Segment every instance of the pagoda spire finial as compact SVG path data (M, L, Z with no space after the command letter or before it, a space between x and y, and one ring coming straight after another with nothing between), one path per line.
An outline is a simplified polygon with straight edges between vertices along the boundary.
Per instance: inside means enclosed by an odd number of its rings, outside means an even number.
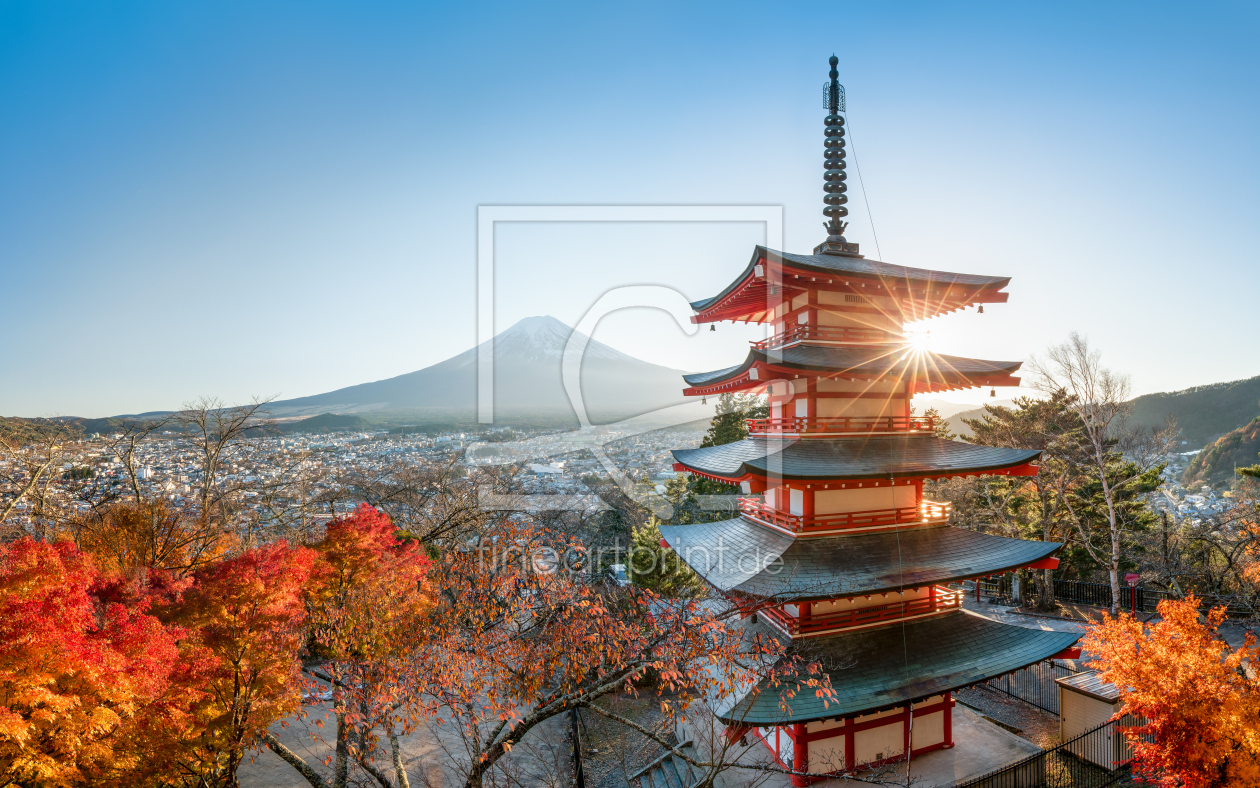
M829 72L830 82L826 86L826 107L828 114L825 119L824 202L823 214L829 219L824 225L828 233L827 241L814 249L815 253L853 255L858 255L858 244L848 242L843 234L849 224L841 219L847 215L847 196L845 148L845 119L840 113L845 111L844 87L838 82L838 58L833 54L828 61L831 67Z

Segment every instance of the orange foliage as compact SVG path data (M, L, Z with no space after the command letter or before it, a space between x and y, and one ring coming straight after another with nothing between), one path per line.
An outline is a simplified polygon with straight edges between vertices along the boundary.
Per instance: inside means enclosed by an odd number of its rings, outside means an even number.
M104 571L127 573L139 569L166 569L181 572L191 571L211 561L221 558L236 546L236 540L213 520L208 520L192 512L174 507L167 501L159 499L133 503L118 503L71 521L69 527L80 549L91 555Z
M1260 683L1241 668L1247 660L1254 666L1260 651L1250 634L1246 646L1233 651L1215 634L1226 613L1222 606L1211 610L1204 623L1199 620L1198 598L1162 601L1158 609L1162 620L1146 626L1127 615L1107 616L1087 634L1083 645L1097 657L1089 666L1098 669L1102 678L1119 688L1125 713L1147 718L1148 724L1128 729L1135 753L1134 777L1170 788L1211 788L1217 786L1252 786L1260 784Z
M352 755L366 757L378 746L377 727L393 730L399 722L408 730L414 715L398 713L399 707L416 704L417 682L410 657L417 651L424 639L426 617L432 605L426 575L431 563L414 542L401 542L388 516L363 503L351 516L328 524L324 539L313 547L321 559L307 591L314 651L326 660L319 672L334 683L333 704L338 721L336 733L340 748L350 750Z
M45 544L26 538L0 547L0 775L7 781L45 786L100 785L145 765L140 751L128 744L138 735L146 713L167 691L176 663L178 630L167 629L146 612L146 604L127 605L95 596L93 586L100 579L91 560L69 543Z
M504 520L483 534L480 548L448 552L434 571L442 592L428 632L426 690L438 703L439 718L454 721L477 757L467 784L481 784L482 777L536 725L571 708L600 709L593 701L607 694L655 686L667 714L680 713L701 697L719 705L764 682L784 688L782 698L791 698L788 686L826 698L834 694L819 668L787 657L778 640L748 637L738 622L738 612L686 599L667 599L645 589L593 583L582 574L564 570L564 561L582 551L578 545L565 545L556 534Z
M222 772L228 784L235 784L235 773L247 749L256 745L256 736L274 722L298 711L301 697L300 658L305 633L303 592L314 567L315 552L305 548L294 549L281 542L214 563L195 572L190 588L175 591L156 611L160 616L189 630L190 636L183 645L187 660L200 666L182 675L203 697L193 710L194 723L190 725L179 758L191 772L209 768Z

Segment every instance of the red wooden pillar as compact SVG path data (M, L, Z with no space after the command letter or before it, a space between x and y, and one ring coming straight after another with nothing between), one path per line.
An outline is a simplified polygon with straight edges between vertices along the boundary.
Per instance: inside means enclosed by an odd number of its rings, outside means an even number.
M798 623L798 632L805 633L808 629L810 622L812 610L812 602L805 601L798 603L799 618Z
M854 718L850 717L845 719L844 724L844 743L845 751L844 756L845 762L843 767L847 770L851 770L856 768L855 742L855 734L853 730L854 724Z
M806 739L806 725L798 723L792 726L793 754L792 770L796 772L808 772L808 743ZM791 779L792 786L806 786L809 782L808 778L794 775Z
M943 739L945 748L952 748L954 744L952 737L952 712L953 702L951 693L945 693L944 697L943 720Z
M910 758L911 750L913 708L913 705L908 705L904 716L903 733L903 738L904 746L903 753L907 760Z

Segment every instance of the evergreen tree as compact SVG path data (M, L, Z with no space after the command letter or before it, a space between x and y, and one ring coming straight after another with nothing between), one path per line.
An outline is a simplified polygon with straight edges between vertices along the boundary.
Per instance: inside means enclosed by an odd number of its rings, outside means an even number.
M769 403L763 398L753 395L741 395L728 393L719 395L716 412L700 445L706 447L721 445L740 441L748 437L747 419L768 418L770 413ZM694 495L735 495L739 493L739 487L693 475L689 479L689 492L694 502Z
M973 506L1006 527L1012 537L1071 543L1070 521L1061 494L1074 484L1080 472L1067 458L1067 448L1075 443L1074 433L1079 429L1076 415L1068 406L1066 393L1059 392L1044 400L1022 397L1016 399L1013 407L985 405L983 417L963 420L973 433L962 440L979 445L1042 451L1039 473L1032 477L997 477L975 480ZM1034 577L1039 609L1053 609L1053 570L1044 570ZM1059 557L1066 563L1090 563L1088 554L1066 547Z
M635 584L669 598L692 598L701 595L705 583L680 558L672 549L663 546L659 520L654 515L633 531L627 573Z

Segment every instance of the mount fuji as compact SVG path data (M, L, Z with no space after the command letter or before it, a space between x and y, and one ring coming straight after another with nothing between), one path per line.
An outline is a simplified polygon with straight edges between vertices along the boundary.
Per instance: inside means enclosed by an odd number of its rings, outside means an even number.
M317 395L273 402L268 408L275 417L287 418L329 413L386 416L386 412L405 411L407 417L475 418L479 346L415 372ZM527 317L484 344L492 347L494 363L495 419L537 416L577 420L563 387L561 366L565 348L574 330L552 316ZM589 338L582 361L580 380L585 404L593 421L607 423L683 403L681 371L642 361Z

